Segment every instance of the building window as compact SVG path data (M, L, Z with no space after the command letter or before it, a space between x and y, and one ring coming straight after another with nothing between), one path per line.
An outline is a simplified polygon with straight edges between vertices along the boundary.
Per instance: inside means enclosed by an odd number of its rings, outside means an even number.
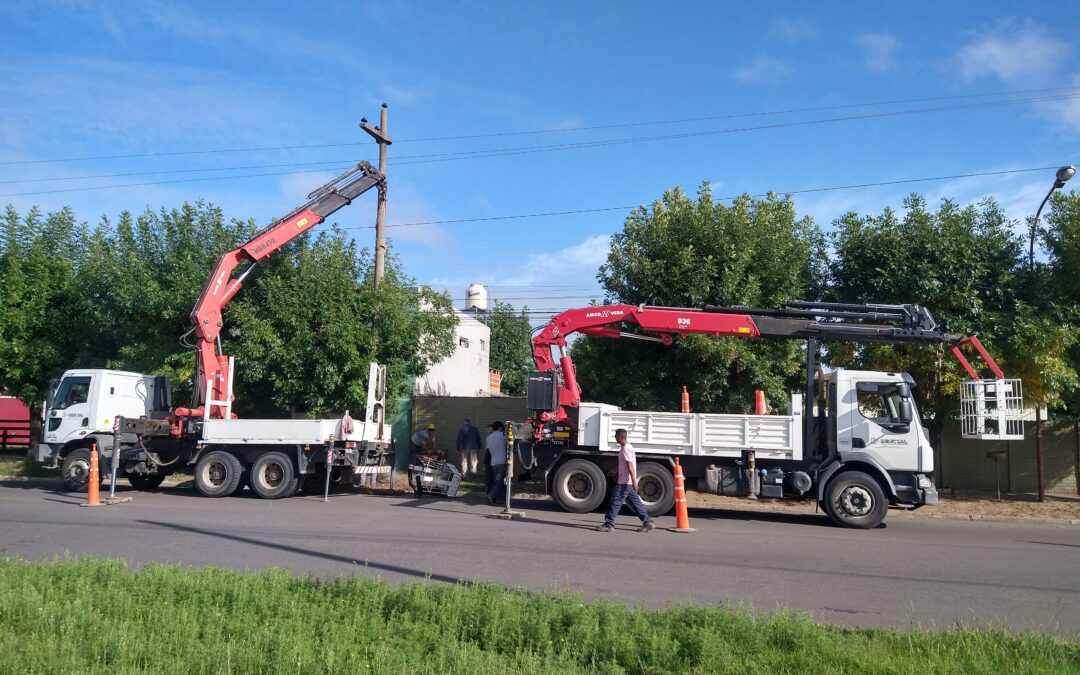
M459 337L459 346L468 349L469 347L469 339L465 337Z

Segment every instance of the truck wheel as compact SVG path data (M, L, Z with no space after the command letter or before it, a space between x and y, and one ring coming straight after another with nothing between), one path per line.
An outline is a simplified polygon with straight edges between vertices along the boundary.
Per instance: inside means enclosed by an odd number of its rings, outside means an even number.
M85 491L89 482L90 464L90 450L85 448L78 448L68 453L63 462L61 470L61 475L63 486L67 491L74 492ZM103 481L104 475L100 470L99 464L99 482Z
M238 458L228 452L218 450L209 452L202 456L196 465L194 479L195 487L203 496L215 498L230 496L235 492L240 484L243 472L241 464Z
M856 471L848 471L838 475L828 484L826 510L835 523L845 527L864 529L874 528L882 522L887 515L888 503L880 484L868 474Z
M642 462L638 467L639 495L650 516L661 516L670 512L674 505L675 499L674 475L660 464L653 462Z
M592 462L580 459L574 459L564 463L557 469L553 481L552 497L558 506L564 510L573 513L586 513L594 511L604 503L607 491L607 480L602 470Z
M126 477L131 485L136 489L143 491L152 491L161 485L165 481L166 475L142 474L128 474Z
M250 484L253 491L260 497L266 499L275 499L291 496L297 491L297 485L298 481L292 460L289 456L281 452L274 451L264 454L257 459L251 467Z

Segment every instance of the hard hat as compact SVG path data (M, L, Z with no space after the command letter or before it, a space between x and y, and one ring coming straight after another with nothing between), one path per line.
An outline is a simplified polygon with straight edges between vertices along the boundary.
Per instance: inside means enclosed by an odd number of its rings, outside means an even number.
M436 428L435 424L432 423L427 425L427 429L430 431L434 431Z

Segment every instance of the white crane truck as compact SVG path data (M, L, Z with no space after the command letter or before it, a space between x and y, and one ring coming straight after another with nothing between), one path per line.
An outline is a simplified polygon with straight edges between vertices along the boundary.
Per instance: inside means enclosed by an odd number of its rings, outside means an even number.
M777 310L711 306L700 309L624 305L598 306L569 310L554 317L533 339L535 372L530 375L527 394L528 419L516 432L524 465L540 470L548 493L561 508L575 513L595 510L606 501L618 455L613 431L623 427L637 452L640 494L652 515L667 513L674 503L673 461L679 458L689 488L720 495L815 500L836 523L846 527L873 528L882 522L889 508L914 508L938 502L938 495L932 479L934 457L927 429L922 426L913 395L914 380L906 373L837 369L825 374L817 365L818 340L902 344L948 344L971 379L962 385L961 420L965 437L1004 440L1023 438L1021 381L1006 378L976 337L951 336L922 306L792 302ZM646 339L672 344L674 336L692 333L749 338L806 339L806 393L792 396L785 415L736 415L622 410L612 405L582 402L574 366L566 350L568 337L575 333L602 337ZM982 379L960 349L972 345L994 374ZM625 326L636 326L640 332L626 332Z
M191 407L173 407L168 378L106 369L71 369L51 386L44 412L43 442L35 446L36 461L60 467L64 486L72 491L85 489L89 476L91 445L96 445L105 460L116 458L117 471L139 489L153 489L173 472L193 469L195 488L206 497L225 497L249 485L258 497L272 499L294 495L306 479L331 478L341 482L351 481L355 473L375 473L385 469L384 459L390 444L390 428L385 422L385 369L372 363L367 384L368 396L364 421L354 421L347 413L338 419L239 419L232 413L234 360L221 351L222 312L256 264L326 219L330 215L373 187L385 191L385 177L367 162L361 162L308 195L308 201L220 258L191 313L197 353L195 401ZM247 265L237 277L231 275L243 263Z

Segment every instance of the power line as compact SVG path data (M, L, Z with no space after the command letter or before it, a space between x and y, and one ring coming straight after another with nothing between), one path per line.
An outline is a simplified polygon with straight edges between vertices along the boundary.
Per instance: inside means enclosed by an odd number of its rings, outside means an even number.
M927 177L912 178L803 189L788 191L774 190L771 194L793 195L866 188L966 178L1006 175L1053 170L1056 166L1039 167ZM631 210L643 206L639 205L605 207L571 210L470 218L422 221L388 224L387 227L406 227L496 221L583 214L625 210ZM353 226L337 228L343 230L373 229L374 226ZM718 201L734 201L738 196L716 197ZM755 198L767 197L769 193L759 193L748 196Z
M547 152L679 139L773 129L919 114L996 107L1041 101L1080 99L1080 93L1075 95L1004 101L876 113L744 127L661 135L564 144L442 153L414 156L414 160L390 162L396 166L423 163L499 157L540 152ZM322 170L302 170L298 171L274 172L228 176L220 176L131 183L101 186L89 186L17 193L0 194L0 197L24 196L171 184L190 182L223 180L312 173Z
M951 106L895 111L744 127L651 136L556 144L400 156L389 162L395 166L502 157L517 155L580 149L718 135L889 117L1015 105L1024 103L1079 99L1080 94L1000 101ZM73 176L39 179L25 179L0 182L6 184L97 179L115 177L240 170L267 168L297 167L319 165L325 169L346 168L353 163L349 160L334 161L253 165L234 167L167 170L83 176ZM322 170L291 171L159 181L102 186L92 186L31 192L4 194L0 197L33 195L157 185L185 182L224 180L318 172Z
M400 139L395 143L449 141L527 135L547 134L690 123L728 119L734 119L858 108L879 105L893 105L958 100L1027 94L1044 94L1055 92L1078 91L1079 86L1061 87L934 97L927 97L788 109L654 121L621 123L548 129L540 129L452 136ZM11 161L0 162L0 166L26 165L52 163L197 155L349 147L368 145L366 141L287 145L157 152Z

